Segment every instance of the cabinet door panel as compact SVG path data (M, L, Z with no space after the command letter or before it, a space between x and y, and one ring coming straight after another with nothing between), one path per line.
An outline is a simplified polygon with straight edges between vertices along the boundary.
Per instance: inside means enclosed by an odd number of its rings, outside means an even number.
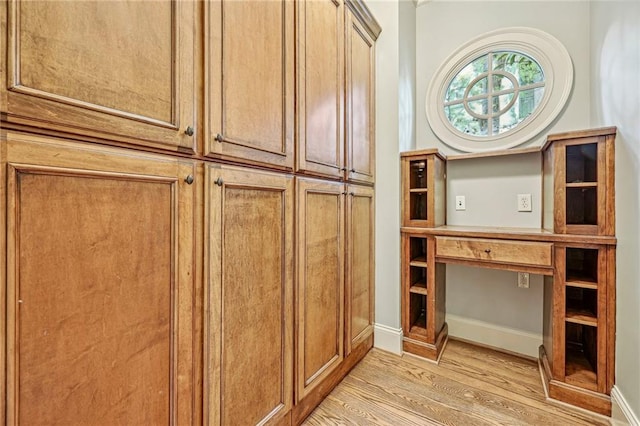
M347 270L346 293L346 337L347 341L346 355L348 355L356 345L373 333L374 307L374 193L372 188L355 186L351 185L348 191L349 195L347 203Z
M343 306L343 292L344 276L343 272L344 198L342 184L298 179L298 227L297 231L298 251L298 287L296 304L298 309L298 362L297 371L298 399L302 398L338 366L343 358Z
M212 360L209 376L209 419L211 424L256 424L266 421L277 421L289 415L293 398L292 392L293 280L293 185L292 178L260 172L224 169L220 170L209 167L207 173L208 193L211 201L209 213L210 279L209 294L211 311L208 326L206 351L211 351L206 358ZM222 178L222 186L217 186L214 181Z
M133 1L111 2L38 2L13 0L9 5L8 117L10 121L65 131L165 149L193 151L195 139L183 133L187 126L195 125L193 40L194 4L187 2L145 2Z
M45 146L10 140L8 147L8 190L9 264L7 284L7 380L7 424L172 424L192 421L192 287L192 225L189 203L193 201L191 188L179 178L194 171L192 166L170 162L116 155L101 151L80 151L48 142Z
M293 2L289 0L263 1L246 1L225 0L206 4L208 24L206 38L207 48L207 82L208 100L205 112L208 122L207 140L204 147L208 155L230 157L243 162L266 164L292 170L293 164L294 81L294 29Z
M375 116L374 93L375 84L374 73L375 66L374 57L374 42L350 12L347 14L346 37L346 101L347 117L346 121L347 170L349 180L372 183L374 179L375 162L374 135L375 130L374 121Z
M330 0L300 1L298 11L298 98L298 141L297 146L298 170L325 176L340 177L344 166L343 109L343 72L344 37L343 32L344 15L342 2Z

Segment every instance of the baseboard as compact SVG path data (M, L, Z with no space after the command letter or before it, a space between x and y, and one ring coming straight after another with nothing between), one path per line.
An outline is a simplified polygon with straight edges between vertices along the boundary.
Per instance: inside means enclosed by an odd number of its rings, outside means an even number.
M398 329L380 324L374 324L374 347L399 355L402 355L402 340L403 334L402 329Z
M621 392L617 386L614 386L611 391L612 409L612 420L618 424L628 424L631 426L640 426L640 422L637 415L633 411Z
M542 335L509 328L481 321L449 314L445 317L449 328L449 336L466 340L501 349L518 354L521 354L531 358L537 358L540 345L542 344Z

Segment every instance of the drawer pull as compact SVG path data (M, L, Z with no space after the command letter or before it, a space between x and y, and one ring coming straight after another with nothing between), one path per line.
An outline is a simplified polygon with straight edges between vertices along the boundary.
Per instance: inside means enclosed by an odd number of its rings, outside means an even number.
M492 251L489 249L485 249L484 252L488 254Z

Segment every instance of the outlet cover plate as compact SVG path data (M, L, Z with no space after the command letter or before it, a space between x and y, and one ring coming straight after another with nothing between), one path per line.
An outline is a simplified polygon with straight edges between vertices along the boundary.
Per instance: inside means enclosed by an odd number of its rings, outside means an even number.
M460 195L455 197L455 209L459 211L464 210L466 210L466 201L465 196Z
M532 210L531 194L517 194L517 211L520 212L531 212Z

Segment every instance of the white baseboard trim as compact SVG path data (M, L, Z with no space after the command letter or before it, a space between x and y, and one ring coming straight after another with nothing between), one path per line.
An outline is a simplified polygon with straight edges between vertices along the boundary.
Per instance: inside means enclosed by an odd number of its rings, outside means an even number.
M374 324L374 347L399 355L402 355L402 343L403 333L401 328L398 329L380 324Z
M446 319L448 327L449 336L466 340L505 350L538 359L539 347L542 343L542 335L509 328L473 319L447 314Z
M617 386L614 386L611 391L612 407L612 420L617 420L622 422L626 421L630 426L640 426L640 422L638 417L633 411L621 392ZM620 414L621 414L625 417L621 418Z

